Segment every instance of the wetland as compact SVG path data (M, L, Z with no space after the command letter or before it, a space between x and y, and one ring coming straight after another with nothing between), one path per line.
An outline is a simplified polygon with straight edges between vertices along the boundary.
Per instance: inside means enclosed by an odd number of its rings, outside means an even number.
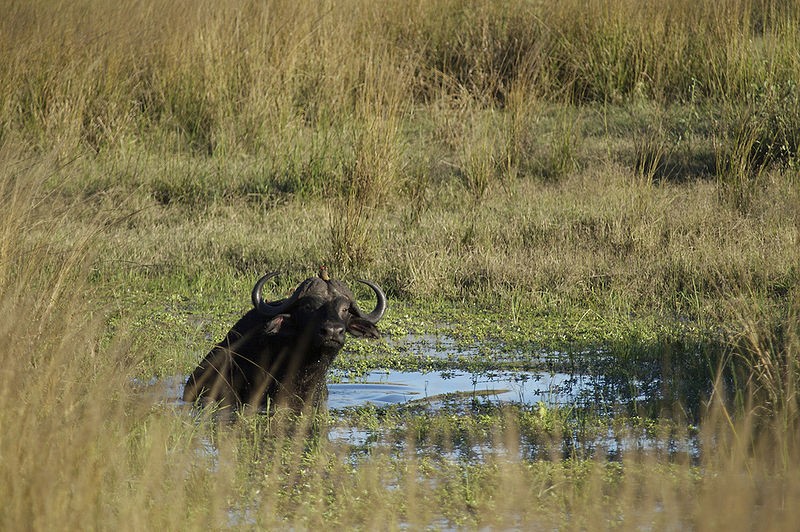
M8 1L0 21L0 425L0 528L14 530L594 529L795 530L800 515L800 339L800 7L781 0L490 2L323 1L139 2L125 7L97 0L67 3ZM374 279L390 299L378 341L349 340L329 373L327 407L309 413L239 411L226 423L179 400L186 375L249 307L253 282L269 270L283 272L267 290L281 298L322 265L351 286L364 309L373 295L355 280Z

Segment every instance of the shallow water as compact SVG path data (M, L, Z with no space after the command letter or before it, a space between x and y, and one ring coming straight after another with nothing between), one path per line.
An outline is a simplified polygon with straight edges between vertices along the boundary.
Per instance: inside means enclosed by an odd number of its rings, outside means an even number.
M690 407L703 395L703 380L680 369L699 357L686 353L672 357L672 366L654 357L642 359L615 356L603 351L575 353L543 352L532 347L517 347L512 349L486 342L463 342L447 337L428 335L407 335L387 340L402 351L418 354L420 358L453 361L452 368L425 372L374 369L362 376L351 378L342 371L332 370L329 380L328 407L334 411L371 404L379 407L402 404L426 403L435 407L443 402L469 404L476 402L511 403L530 405L589 407L602 415L624 412L657 417L663 408L676 403ZM152 396L157 401L180 402L186 376L177 376L133 383L145 394ZM501 365L506 362L518 363L528 371L455 369L464 367L465 358L468 363L475 360Z
M608 353L597 352L580 354L591 359L591 364L546 364L547 369L524 371L470 371L463 369L449 369L424 372L375 369L359 377L350 377L342 371L332 370L328 385L328 408L343 415L328 430L328 440L360 448L386 444L387 435L380 429L367 429L347 422L347 410L369 405L380 408L395 405L422 406L436 410L443 407L462 412L477 405L509 403L532 405L578 407L578 411L584 407L604 416L627 412L639 415L643 407L658 414L660 401L670 398L670 386L684 382L677 374L670 380L665 379L659 365L636 363L633 370L620 368L620 362ZM658 450L667 445L669 454L683 454L695 461L699 455L699 447L694 437L672 440L666 443L649 435L626 433L623 427L623 434L611 429L608 434L586 437L579 434L565 435L564 447L568 452L601 449L611 458L633 449ZM558 353L508 353L498 348L487 351L483 346L460 345L448 338L410 337L403 339L406 349L424 356L457 361L464 358L489 357L493 361L514 359L567 360L568 356ZM181 399L186 376L176 376L133 382L139 393L155 402L188 407ZM461 458L478 459L486 453L503 452L490 446L454 450ZM534 458L551 451L520 441L520 457Z
M369 403L380 406L417 401L436 401L448 398L460 398L464 400L478 399L485 401L516 402L526 404L536 404L540 402L550 405L562 405L576 402L590 387L589 380L569 375L527 372L495 372L479 374L460 371L421 372L383 371L370 371L363 377L329 384L328 405L332 410L359 406Z
M541 372L506 372L472 373L461 371L407 372L391 370L374 370L361 377L350 379L340 377L334 372L328 385L328 407L335 410L372 404L378 407L411 402L435 402L447 399L467 401L474 400L534 404L543 403L551 406L571 404L584 400L594 387L591 379L582 375L552 374ZM157 401L180 402L186 377L178 375L147 381L134 380L134 386Z

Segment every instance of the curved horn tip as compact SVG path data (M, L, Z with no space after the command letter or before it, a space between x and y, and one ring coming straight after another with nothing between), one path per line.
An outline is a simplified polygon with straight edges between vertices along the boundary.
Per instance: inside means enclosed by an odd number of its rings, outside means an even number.
M383 317L387 308L387 300L385 294L377 284L371 281L364 279L357 279L357 281L370 287L375 294L377 301L374 310L368 314L361 316L365 319L375 324Z
M260 278L258 280L255 284L251 294L252 302L254 307L263 313L268 313L272 311L273 307L272 305L264 301L262 293L262 288L266 281L279 275L281 272L277 271L273 271L267 273Z

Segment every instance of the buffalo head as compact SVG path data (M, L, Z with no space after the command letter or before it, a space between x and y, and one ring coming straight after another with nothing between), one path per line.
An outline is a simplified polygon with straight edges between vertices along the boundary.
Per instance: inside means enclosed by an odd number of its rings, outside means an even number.
M274 301L265 300L262 293L265 283L279 273L273 272L263 276L256 283L252 292L253 308L236 323L223 340L212 349L188 379L184 391L183 400L219 403L223 406L251 405L262 406L268 402L286 404L297 410L309 404L316 404L325 392L325 379L328 368L344 345L346 332L357 337L378 338L380 334L375 326L386 311L386 297L380 288L372 281L360 280L374 291L377 301L374 310L366 314L360 309L351 291L343 282L330 278L324 268L318 277L311 277L302 282L288 298Z

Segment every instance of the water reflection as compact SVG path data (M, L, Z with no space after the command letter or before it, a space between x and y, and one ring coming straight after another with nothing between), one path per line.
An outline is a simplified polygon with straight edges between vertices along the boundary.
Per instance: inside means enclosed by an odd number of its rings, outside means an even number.
M566 407L570 410L563 427L568 428L557 443L541 438L541 431L522 432L515 447L521 458L534 459L552 456L554 443L564 456L589 456L598 452L611 458L633 451L662 452L672 456L685 456L692 461L698 460L700 453L696 437L692 435L679 435L665 439L629 425L623 416L621 425L598 433L583 422L595 413L612 426L616 414L635 414L639 419L663 416L675 405L679 405L683 422L692 421L697 408L710 386L709 355L690 346L661 347L656 357L652 352L616 354L601 351L576 354L530 352L527 360L550 361L540 370L464 370L465 365L452 364L452 368L425 372L374 369L358 377L350 377L342 371L332 370L328 387L328 406L335 420L325 430L329 441L368 451L376 446L403 449L404 439L397 440L391 429L380 426L368 428L349 416L351 410L371 405L378 409L398 406L415 416L422 412L464 415L509 404L521 405L520 412L539 413L539 408ZM189 409L180 399L185 376L179 375L132 383L143 397ZM416 342L413 349L424 349L427 356L454 359L488 356L484 348L457 346L452 340L428 339L429 343ZM489 453L504 452L502 444L492 440L480 443L466 439L444 451L456 453L462 459L477 460ZM501 361L506 354L495 347L489 355L496 361ZM506 359L520 360L525 353L507 354ZM202 451L213 455L213 448ZM434 445L419 441L418 445Z
M369 403L378 407L415 401L435 402L447 398L461 398L465 400L479 400L532 404L543 403L554 406L576 403L591 390L590 378L558 373L554 374L530 372L499 372L473 373L460 371L422 372L391 371L371 371L362 377L328 384L328 405L332 410L359 406Z
M607 345L602 348L568 351L545 351L533 343L522 342L511 345L490 341L469 341L434 335L406 335L391 339L390 343L402 351L413 354L435 367L514 367L523 369L514 373L517 377L533 380L534 386L529 383L522 387L523 397L514 399L507 393L496 397L500 401L515 400L526 403L543 401L547 404L592 407L601 414L625 413L651 418L677 416L696 421L711 390L714 371L719 365L723 353L719 344L686 338L663 342L624 342L619 345ZM472 389L466 383L445 385L458 388L447 392L467 392ZM462 378L477 378L479 383L492 373L475 376L467 373ZM407 378L437 379L418 374ZM507 379L509 373L499 379Z
M677 409L689 421L696 419L704 398L708 396L711 384L709 365L710 356L705 352L675 349L665 350L661 356L616 356L601 352L562 355L560 365L537 370L516 371L506 370L478 370L448 369L424 372L374 369L359 377L350 377L342 371L332 371L329 380L328 408L339 410L371 404L377 407L410 403L427 403L435 406L443 401L514 403L529 405L564 406L586 408L602 415L633 414L650 418L662 416ZM140 393L151 396L155 401L175 401L181 396L185 375L133 382ZM479 349L455 348L453 343L438 339L427 344L426 353L431 356L475 356ZM502 359L505 354L494 351L494 361ZM422 348L422 343L415 343L416 348ZM534 353L533 357L542 357L541 353Z

